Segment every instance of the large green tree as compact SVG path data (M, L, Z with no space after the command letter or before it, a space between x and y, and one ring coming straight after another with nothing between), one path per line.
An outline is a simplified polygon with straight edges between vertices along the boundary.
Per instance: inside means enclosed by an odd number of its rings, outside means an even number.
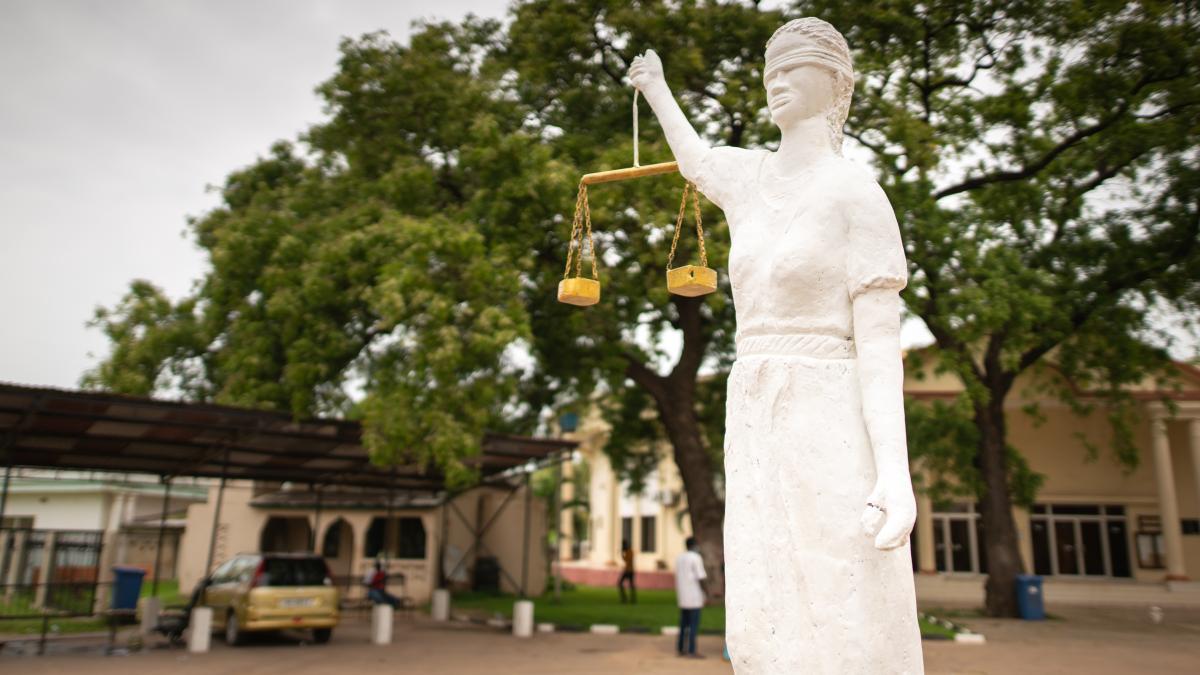
M961 377L967 390L957 403L931 410L910 405L910 450L979 498L987 540L987 612L992 615L1015 616L1014 576L1022 570L1012 509L1013 499L1028 503L1038 482L1006 439L1007 403L1017 377L1053 365L1053 376L1038 378L1052 394L1088 412L1079 392L1106 392L1117 460L1130 467L1138 461L1131 435L1128 385L1164 372L1170 361L1162 345L1150 348L1144 338L1156 330L1148 308L1166 308L1195 316L1200 289L1200 157L1196 151L1200 128L1200 16L1195 2L808 2L806 9L842 27L854 49L860 81L847 133L872 154L879 178L898 211L912 271L905 299L909 311L922 319L935 338L937 365Z
M652 46L662 54L671 87L702 134L714 144L769 146L777 137L763 110L762 49L771 32L790 16L821 15L846 32L861 80L848 126L849 147L870 157L900 217L913 273L905 301L935 335L941 365L963 377L968 393L929 424L916 424L912 448L978 491L988 532L988 608L997 615L1014 613L1011 577L1020 568L1010 503L1024 466L1005 438L1005 400L1015 378L1066 344L1056 366L1071 379L1099 381L1113 390L1165 363L1164 353L1142 346L1149 303L1194 309L1197 292L1196 16L1186 3L954 2L802 2L784 11L763 11L753 4L532 0L514 5L508 25L478 20L421 26L407 45L377 34L343 42L338 71L317 90L327 103L328 119L227 180L221 205L192 224L213 265L192 296L173 303L148 284L137 282L125 300L96 319L114 342L113 353L88 379L89 384L143 393L172 386L189 397L310 412L362 414L372 450L385 462L412 457L467 475L463 460L487 425L529 430L539 412L602 392L614 430L611 454L638 475L646 456L628 450L659 435L668 440L685 485L692 522L714 581L722 558L720 455L724 375L732 358L733 314L726 287L704 299L668 295L662 272L682 184L668 177L596 187L591 196L605 297L599 306L581 311L554 302L579 174L630 164L630 90L623 74L634 55ZM723 267L729 242L718 212L707 207L708 249L714 267ZM656 126L643 120L642 161L669 159ZM948 432L973 446L969 452L937 452Z

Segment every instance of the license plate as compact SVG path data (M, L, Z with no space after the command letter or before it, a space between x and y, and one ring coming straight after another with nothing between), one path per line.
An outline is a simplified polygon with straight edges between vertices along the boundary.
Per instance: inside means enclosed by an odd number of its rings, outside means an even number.
M285 607L310 607L315 605L315 599L311 598L288 598L280 600L280 606Z

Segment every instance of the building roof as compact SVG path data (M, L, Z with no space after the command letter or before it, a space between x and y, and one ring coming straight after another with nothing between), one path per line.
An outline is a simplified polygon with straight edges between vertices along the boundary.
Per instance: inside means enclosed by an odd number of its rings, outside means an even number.
M316 491L306 490L282 490L256 496L250 501L250 505L257 508L314 510L318 508L334 511L355 510L366 510L377 511L389 508L389 499L393 509L418 508L426 508L436 506L442 502L430 495L403 493L390 495L385 490L361 489L340 489Z
M444 490L444 476L434 467L411 465L380 467L372 464L362 441L362 428L356 421L322 418L298 420L285 413L211 404L170 401L108 393L75 391L0 384L0 465L147 473L168 476L223 477L243 480L300 482L321 485L340 485L429 492ZM576 447L573 441L486 433L478 455L465 460L486 480L532 462L550 459Z

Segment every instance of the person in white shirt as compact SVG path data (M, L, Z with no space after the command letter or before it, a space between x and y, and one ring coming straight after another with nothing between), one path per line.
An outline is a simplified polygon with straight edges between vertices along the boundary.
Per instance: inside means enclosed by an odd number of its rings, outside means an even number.
M677 600L680 611L680 623L677 644L677 655L682 656L701 657L696 652L696 639L700 623L700 612L705 602L705 593L703 582L706 578L703 560L697 550L698 546L694 537L689 537L686 542L687 549L677 557L675 565ZM687 649L685 653L685 638Z

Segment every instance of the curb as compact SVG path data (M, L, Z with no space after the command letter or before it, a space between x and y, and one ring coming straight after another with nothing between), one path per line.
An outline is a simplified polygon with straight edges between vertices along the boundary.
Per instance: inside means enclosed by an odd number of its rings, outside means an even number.
M594 624L590 625L568 624L557 624L542 622L536 624L536 633L589 633L599 635L638 634L656 634L673 637L678 635L679 630L677 626L663 626L657 630L651 627L641 626L631 626L624 629L612 624ZM957 632L952 638L939 636L922 636L922 641L952 641L957 644L978 645L987 644L984 634L975 633L961 625L923 613L919 613L920 617L926 621ZM498 617L483 619L452 616L450 620L461 623L469 623L497 628L507 629L511 627L511 621ZM720 635L719 631L702 631L703 635Z
M927 622L956 632L952 639L954 643L961 644L982 645L986 644L986 639L983 634L975 633L964 626L923 612L918 612L919 618ZM949 640L952 638L933 637L927 638L923 637L924 640Z

